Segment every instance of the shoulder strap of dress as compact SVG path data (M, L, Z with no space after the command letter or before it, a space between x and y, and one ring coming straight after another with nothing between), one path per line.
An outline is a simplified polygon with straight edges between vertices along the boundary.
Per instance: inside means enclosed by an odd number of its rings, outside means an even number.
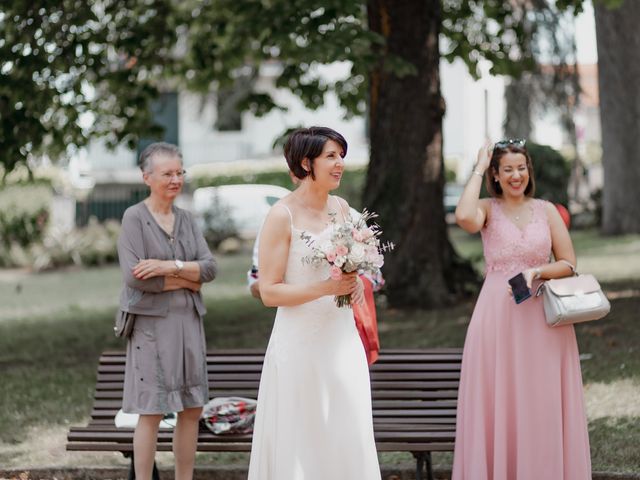
M335 200L338 204L339 209L342 215L343 221L347 221L342 205L338 198L338 197L332 195L331 197L335 199Z
M489 199L489 207L488 216L485 220L485 224L483 225L483 229L487 228L490 225L488 224L494 221L494 217L497 213L497 212L500 208L497 198L491 197Z
M548 223L548 219L546 209L546 205L551 202L543 199L534 199L534 204L535 208L537 211L539 216L544 219L545 223Z
M280 206L284 208L287 212L289 216L290 220L290 226L293 227L293 218L292 214L290 210L286 205L282 203L279 203L275 205L278 206Z

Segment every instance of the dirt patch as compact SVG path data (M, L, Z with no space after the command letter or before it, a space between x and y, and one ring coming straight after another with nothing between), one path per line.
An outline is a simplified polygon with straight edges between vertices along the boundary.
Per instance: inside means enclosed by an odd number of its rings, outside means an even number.
M585 385L585 400L588 420L593 420L606 417L640 417L640 402L637 401L640 397L640 383L631 379L623 379L605 383L598 382Z

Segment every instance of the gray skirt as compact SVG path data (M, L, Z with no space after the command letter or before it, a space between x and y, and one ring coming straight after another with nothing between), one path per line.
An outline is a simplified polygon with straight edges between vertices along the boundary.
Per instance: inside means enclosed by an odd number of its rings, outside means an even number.
M150 414L163 414L182 411L187 408L202 407L208 400L208 384L206 366L206 346L202 319L197 312L190 296L183 289L164 293L171 296L168 316L155 316L137 315L133 332L127 343L126 362L123 398L123 411L127 413Z

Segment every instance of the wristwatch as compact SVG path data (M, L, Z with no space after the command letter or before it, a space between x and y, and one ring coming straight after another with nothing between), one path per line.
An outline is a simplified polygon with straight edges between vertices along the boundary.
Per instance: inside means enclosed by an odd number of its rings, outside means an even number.
M178 277L180 273L184 267L184 262L178 259L175 259L175 265L177 270L174 275L174 276Z

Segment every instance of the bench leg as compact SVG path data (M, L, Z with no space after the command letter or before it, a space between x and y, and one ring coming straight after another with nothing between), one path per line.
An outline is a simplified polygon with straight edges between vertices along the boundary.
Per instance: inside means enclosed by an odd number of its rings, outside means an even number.
M128 480L135 480L136 478L135 474L134 461L134 457L133 453L130 453L130 455L125 455L131 457L130 470L129 468ZM152 480L160 480L156 462L154 461L153 469L152 474Z
M414 452L414 456L416 459L416 480L425 480L425 473L426 475L426 480L434 480L432 461L430 452Z
M425 456L426 457L426 461L427 475L428 480L435 480L433 469L432 461L431 452L427 452Z

